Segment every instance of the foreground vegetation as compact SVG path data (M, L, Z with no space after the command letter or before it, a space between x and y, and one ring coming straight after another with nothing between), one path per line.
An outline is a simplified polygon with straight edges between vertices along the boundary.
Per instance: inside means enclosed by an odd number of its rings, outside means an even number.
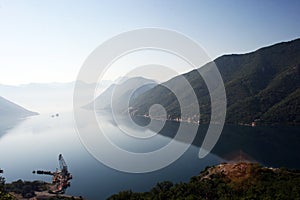
M49 183L44 182L40 181L34 181L32 182L19 180L11 183L5 184L5 179L2 177L0 177L0 200L11 200L26 199L47 200L67 200L84 199L81 197L71 197L63 195L54 195L48 194L49 187Z
M13 200L15 199L12 195L8 194L9 193L5 191L5 180L4 178L0 176L0 199L3 200Z
M5 185L5 190L17 194L22 195L22 197L26 198L30 198L36 196L35 193L35 191L40 191L40 192L49 190L48 184L44 182L38 181L34 181L32 182L19 180Z
M225 164L207 168L198 175L200 176L192 177L188 183L180 183L174 184L171 182L167 181L159 183L148 192L138 193L133 192L130 190L121 192L108 198L110 200L157 200L172 199L177 200L181 199L190 200L213 199L265 199L300 199L300 171L294 170L278 169L266 168L257 164L249 163L239 163L237 164Z

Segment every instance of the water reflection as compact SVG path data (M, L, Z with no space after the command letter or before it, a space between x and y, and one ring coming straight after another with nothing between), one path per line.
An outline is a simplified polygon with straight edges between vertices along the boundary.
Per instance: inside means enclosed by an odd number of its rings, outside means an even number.
M144 191L148 190L159 181L170 180L175 182L184 181L188 181L190 177L196 175L208 165L213 165L224 161L213 154L201 160L197 158L199 147L191 146L183 156L171 165L163 169L154 172L143 174L133 174L120 172L107 167L95 159L89 154L81 143L75 129L73 117L72 113L60 113L59 117L53 118L49 115L34 116L25 120L8 131L0 140L0 165L5 171L4 175L8 182L14 181L20 178L24 180L43 180L51 182L51 177L37 176L31 172L39 168L50 172L57 163L57 155L62 153L73 176L71 187L67 189L67 194L87 197L89 199L103 199L122 190L126 190L131 189L137 191ZM133 151L142 152L157 148L170 142L170 138L158 135L150 142L139 145L136 140L129 144L125 136L118 138L121 134L117 126L113 125L110 118L103 115L101 118L102 122L109 128L111 138L120 145Z
M257 162L267 166L277 167L300 168L300 154L298 153L300 149L299 145L300 141L300 128L295 126L285 126L281 125L265 126L258 126L254 127L234 125L225 125L220 138L211 153L212 153L230 162L230 161L245 160ZM179 122L167 121L166 126L159 132L162 135L173 139L179 126ZM208 126L209 125L200 125L195 139L192 144L200 148L204 139ZM134 121L146 121L149 119L144 119L141 117L137 117ZM197 126L192 124L186 124L188 130L188 126Z
M24 120L26 119L23 118L19 119L11 118L0 116L0 138L6 134L9 130L13 128L19 124Z
M198 159L198 153L208 126L202 125L198 128L198 133L192 145L183 156L171 165L163 169L154 172L143 174L134 174L119 172L107 167L92 157L87 151L82 144L76 132L72 113L60 113L60 116L56 118L51 118L51 115L43 115L31 117L23 121L4 124L1 120L0 127L1 136L0 141L0 168L5 170L5 176L8 182L14 181L20 178L27 180L33 180L40 179L51 182L51 177L43 177L32 174L32 171L36 169L42 169L51 171L57 163L57 155L63 154L73 176L71 187L67 189L67 194L87 197L89 199L103 199L122 190L147 191L159 181L170 180L175 182L184 181L188 181L190 177L196 175L207 166L217 164L224 161L224 159L231 160L239 156L241 152L257 161L270 166L281 166L293 168L300 168L299 145L300 139L298 127L279 126L243 127L245 126L226 125L219 141L213 150L213 154L210 154L202 160ZM111 117L102 113L99 118L110 133L108 137L114 142L121 147L134 152L144 152L153 150L161 147L168 143L174 136L178 127L178 122L168 122L160 132L148 141L133 140L129 140L128 136L124 135L114 123ZM139 119L141 123L147 124L147 119ZM124 120L119 126L129 126ZM188 131L188 126L194 126L190 124L186 124Z

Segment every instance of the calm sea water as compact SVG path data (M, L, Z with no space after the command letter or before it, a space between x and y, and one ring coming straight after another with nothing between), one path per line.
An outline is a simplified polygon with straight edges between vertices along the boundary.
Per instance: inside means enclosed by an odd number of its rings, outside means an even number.
M198 158L199 148L207 127L203 126L199 127L199 133L194 143L181 158L167 167L154 172L139 174L126 173L114 170L104 165L89 154L81 142L76 132L72 113L60 113L59 117L52 118L51 115L39 115L15 122L5 121L0 121L0 168L4 169L4 175L8 183L19 179L28 180L40 180L51 181L51 177L31 174L33 170L41 169L54 171L58 166L58 155L62 153L73 176L71 183L71 187L67 189L67 194L80 196L80 195L93 200L104 199L117 192L130 189L134 191L146 191L150 189L158 182L168 180L175 182L186 181L191 177L196 175L207 166L217 164L226 160L233 160L242 157L256 161L269 166L282 166L294 168L300 168L299 160L299 144L300 140L298 127L244 127L229 125L224 128L221 138L212 153L203 159ZM155 139L147 145L130 144L127 147L135 151L145 151L162 146L169 142L176 131L177 123L173 122L169 122L160 135L157 135ZM118 136L119 130L117 126L111 122L110 118L102 115L101 122L106 125L112 136ZM126 146L127 142L125 138L120 137L117 142L121 145Z

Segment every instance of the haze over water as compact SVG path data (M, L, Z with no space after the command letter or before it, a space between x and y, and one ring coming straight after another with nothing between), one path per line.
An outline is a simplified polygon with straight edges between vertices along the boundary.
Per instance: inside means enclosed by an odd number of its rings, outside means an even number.
M74 178L71 182L71 187L67 189L67 194L84 196L90 199L102 199L114 193L124 190L145 191L150 189L158 182L168 180L176 182L189 180L189 178L196 175L207 166L214 165L225 161L218 156L211 154L200 160L198 157L199 147L193 145L188 150L179 160L165 168L154 172L142 174L135 174L120 172L107 167L92 157L83 146L75 130L73 116L71 112L67 112L53 118L47 114L30 117L7 127L2 124L0 132L0 152L1 166L5 171L5 177L8 182L15 181L19 179L28 180L40 180L51 181L51 177L32 174L32 171L40 169L54 171L58 167L58 155L62 153ZM235 133L239 134L243 131L246 135L249 128L253 134L259 135L264 134L267 139L270 132L277 137L277 135L271 127L261 127L255 128L234 126L226 126L223 134L226 139L221 139L222 143L217 145L215 149L218 153L223 149L228 147L230 143L237 148L231 147L233 152L239 149L239 145L247 146L242 141L234 139L235 144L232 144L230 140L225 141L229 136L234 137ZM282 145L279 143L272 144L272 140L268 140L264 147L248 149L248 155L254 157L258 155L262 155L259 159L271 166L278 165L278 158L282 160L284 155L276 154L275 146ZM282 127L281 130L290 131L291 137L285 140L291 142L283 152L286 158L279 165L290 167L299 167L299 156L296 152L292 152L293 148L297 148L293 142L295 133L300 129L295 127ZM145 151L157 148L169 142L171 138L160 135L157 135L157 139L147 144L144 148L137 144L137 146L130 146L131 150ZM118 128L111 121L110 115L103 114L98 118L112 135L122 134ZM172 124L164 130L164 134L172 135L173 125ZM117 142L124 147L128 146L128 141L119 138ZM261 146L259 138L256 142L257 146ZM253 141L246 141L250 146ZM294 162L289 159L294 157Z

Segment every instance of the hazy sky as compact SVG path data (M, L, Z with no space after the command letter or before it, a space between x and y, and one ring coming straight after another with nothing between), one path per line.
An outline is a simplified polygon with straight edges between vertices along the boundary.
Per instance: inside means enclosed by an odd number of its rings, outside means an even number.
M194 39L205 48L210 57L215 58L223 54L249 52L261 47L282 41L286 41L300 37L300 1L257 0L242 1L238 0L233 1L225 0L190 1L162 0L126 0L114 1L110 0L104 1L42 0L0 0L0 84L16 84L34 82L66 82L75 80L79 69L90 52L107 39L119 33L137 28L150 27L160 27L178 31Z

